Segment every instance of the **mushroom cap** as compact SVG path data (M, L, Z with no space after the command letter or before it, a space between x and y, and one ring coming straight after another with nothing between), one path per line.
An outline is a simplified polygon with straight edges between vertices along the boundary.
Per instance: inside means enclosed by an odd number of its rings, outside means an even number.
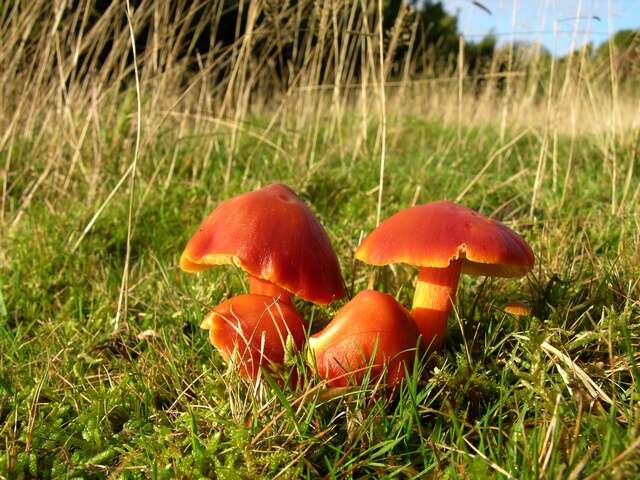
M519 317L529 316L531 313L531 307L526 304L522 302L516 301L512 301L503 308L504 312L510 314L514 316Z
M329 381L329 385L333 387L347 386L352 379L359 385L371 365L371 377L379 376L387 365L387 384L397 384L404 376L404 364L410 369L415 357L415 351L420 333L408 311L391 296L374 290L364 290L357 294L351 301L341 308L329 324L321 331L310 337L309 345L314 354L319 376Z
M250 294L244 294L232 298L216 306L205 318L203 322L209 329L210 342L215 346L226 361L235 353L241 373L248 378L256 378L261 365L273 371L284 363L288 336L293 340L293 344L298 350L303 346L305 339L306 322L291 305L276 300L269 296Z
M534 257L531 248L521 237L503 224L466 207L447 201L437 201L402 210L383 222L362 241L354 256L361 261L375 265L384 265L392 263L404 263L420 267L447 268L453 260L463 259L462 273L506 277L519 277L527 273L534 266Z
M215 265L235 264L253 276L269 281L290 292L314 303L325 304L344 296L343 282L338 261L327 234L318 220L300 198L288 187L282 184L273 184L261 189L243 194L221 203L206 219L188 243L180 259L180 267L187 272L198 272Z

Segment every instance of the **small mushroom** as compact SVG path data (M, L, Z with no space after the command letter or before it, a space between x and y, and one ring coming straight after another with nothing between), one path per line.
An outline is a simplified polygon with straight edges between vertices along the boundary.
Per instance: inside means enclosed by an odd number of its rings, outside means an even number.
M504 306L503 311L507 313L516 317L523 317L531 315L531 307L526 304L522 302L517 301L513 301Z
M223 202L206 218L201 226L189 241L180 259L180 267L186 272L199 272L215 265L234 264L249 273L249 292L255 294L269 295L291 304L292 293L316 304L327 304L344 296L343 281L338 261L327 234L321 224L300 198L288 187L282 184L273 184L261 189L243 194Z
M289 303L279 301L270 296L250 294L243 294L232 298L218 305L205 317L202 327L209 330L210 342L215 346L226 362L234 355L242 375L247 378L257 378L261 366L274 373L280 370L285 360L286 351L289 345L295 352L303 346L305 339L306 322Z
M520 236L504 225L463 206L447 201L436 201L403 210L388 218L364 239L356 252L356 258L366 263L380 266L398 262L418 266L419 272L411 312L425 342L436 348L441 345L446 329L448 316L455 297L460 274L483 275L503 277L519 277L525 275L534 265L533 251Z
M331 387L342 387L351 384L361 384L370 366L372 379L377 377L386 370L386 382L391 385L396 384L404 378L405 365L409 370L413 363L420 333L408 311L391 296L372 290L365 290L357 294L351 301L341 308L329 324L322 330L309 338L310 353L314 356L318 374L321 378L326 379Z

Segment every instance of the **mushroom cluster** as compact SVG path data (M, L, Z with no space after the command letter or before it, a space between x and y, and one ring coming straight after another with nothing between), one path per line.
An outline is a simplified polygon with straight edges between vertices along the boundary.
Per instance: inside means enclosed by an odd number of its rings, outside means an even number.
M361 383L363 379L383 376L388 385L397 384L411 368L418 349L438 349L442 344L449 314L455 299L460 274L518 277L525 275L534 265L533 251L522 238L506 226L465 207L446 201L436 201L400 211L383 222L362 241L355 254L357 260L377 266L399 263L417 266L419 270L412 308L408 310L389 295L372 290L362 291L341 308L325 328L308 337L308 362L329 386L338 387ZM204 221L188 243L180 259L180 267L186 272L198 272L216 265L234 264L248 273L249 293L232 297L214 308L204 319L201 326L209 331L209 339L227 362L233 358L240 374L254 380L263 372L277 373L282 370L287 353L296 353L303 348L308 332L308 324L293 305L292 295L323 306L344 297L345 289L337 257L325 230L306 204L288 187L282 184L273 184L261 189L243 194L221 203Z

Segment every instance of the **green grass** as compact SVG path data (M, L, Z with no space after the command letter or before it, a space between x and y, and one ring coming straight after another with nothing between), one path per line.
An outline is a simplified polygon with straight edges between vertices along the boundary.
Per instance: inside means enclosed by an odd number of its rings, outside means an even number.
M206 214L223 199L277 180L289 184L307 201L331 234L351 296L366 287L371 268L351 260L361 234L375 227L379 156L375 152L375 129L357 154L345 153L329 133L316 146L314 164L295 150L296 137L310 132L271 132L269 139L290 157L257 139L242 136L226 182L227 152L215 139L194 137L177 141L172 132L159 134L141 153L136 183L127 316L116 334L113 329L126 250L129 200L126 181L74 252L73 244L130 163L130 144L119 143L120 133L104 130L98 183L83 181L83 169L75 170L66 189L39 189L24 210L21 201L45 166L46 156L27 139L13 145L13 166L0 251L0 473L6 478L144 478L207 477L230 478L501 478L580 478L595 473L617 479L640 475L640 456L628 449L639 436L640 242L638 207L627 201L612 212L612 184L619 202L629 165L634 189L640 180L632 146L620 140L614 146L622 173L612 179L600 138L578 137L566 183L570 138L558 137L556 174L549 159L533 209L532 192L543 139L531 133L524 135L486 169L459 202L502 220L530 241L537 259L534 271L522 281L462 277L456 306L459 320L452 315L444 349L418 368L391 398L373 384L330 400L311 386L296 392L265 383L255 391L228 369L198 326L206 310L230 296L246 291L244 275L234 268L218 268L199 275L187 275L176 267L184 245ZM498 134L489 128L463 130L463 143L455 144L457 130L411 118L391 118L382 210L384 218L412 203L457 198L498 148ZM416 271L400 266L377 270L376 286L409 305ZM341 305L325 309L298 301L298 306L316 332ZM500 311L509 300L525 300L533 306L533 316L518 320ZM547 346L555 347L585 373L581 375ZM589 378L608 398L592 396Z

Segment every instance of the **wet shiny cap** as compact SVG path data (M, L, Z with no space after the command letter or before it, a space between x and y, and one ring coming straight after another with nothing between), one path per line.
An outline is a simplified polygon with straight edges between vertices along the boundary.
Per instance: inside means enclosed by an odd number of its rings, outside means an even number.
M344 288L338 260L325 230L306 204L288 187L282 184L273 184L261 189L243 194L221 203L206 219L188 243L180 259L180 267L186 272L198 272L215 265L235 264L253 276L269 281L306 300L319 304L327 304L344 296Z
M285 350L290 337L296 350L302 348L305 338L306 322L291 305L275 300L271 297L261 295L245 294L227 300L214 308L204 319L202 327L208 329L211 343L216 347L227 362L233 353L237 353L238 366L242 375L248 378L255 378L261 366L273 371L277 370L285 360Z
M453 260L463 259L462 272L467 274L506 277L517 277L525 275L534 266L534 255L528 244L517 234L503 224L466 207L447 201L437 201L402 210L383 222L363 240L356 252L356 258L366 263L377 265L384 265L394 263L404 263L420 267L447 268Z

